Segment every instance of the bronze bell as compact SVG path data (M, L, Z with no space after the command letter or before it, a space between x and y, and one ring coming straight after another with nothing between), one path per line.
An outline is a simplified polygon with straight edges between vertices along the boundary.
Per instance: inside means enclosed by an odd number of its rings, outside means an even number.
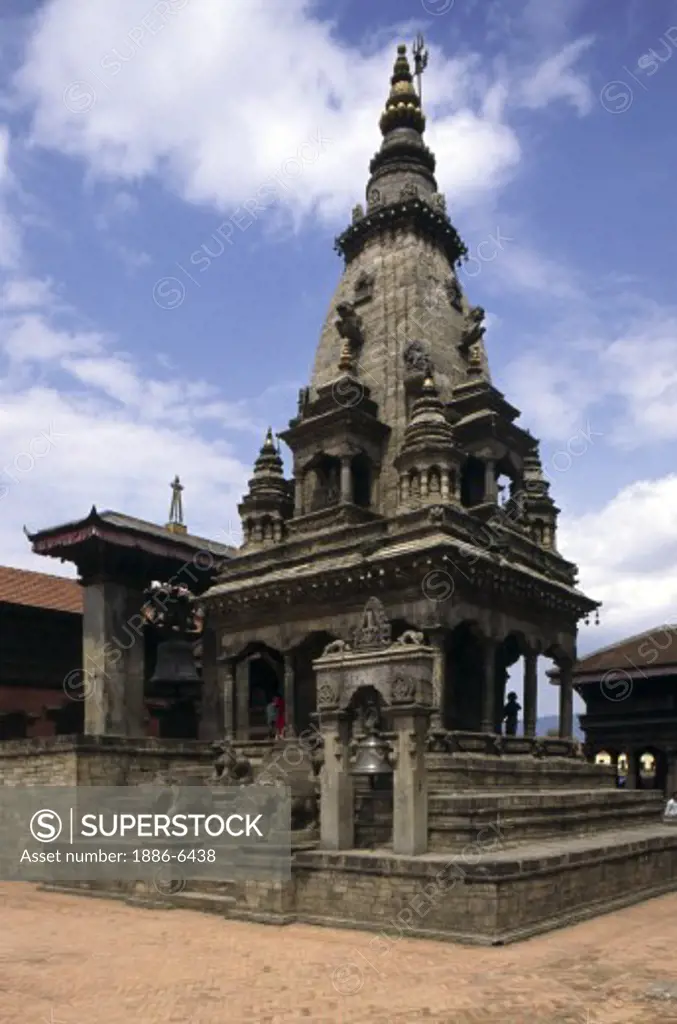
M194 643L190 641L173 639L163 641L158 644L155 670L150 681L150 685L176 685L199 684L200 678L197 672L193 648Z
M390 750L388 742L374 731L373 731L358 743L355 761L352 771L355 775L375 776L380 775L391 775L393 770L389 757Z

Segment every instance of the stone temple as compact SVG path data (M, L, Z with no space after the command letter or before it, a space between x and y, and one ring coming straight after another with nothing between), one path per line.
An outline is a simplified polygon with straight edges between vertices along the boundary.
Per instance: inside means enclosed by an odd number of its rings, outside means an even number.
M221 557L200 597L205 613L200 740L145 739L125 709L124 686L137 688L129 701L139 703L139 670L126 683L117 672L117 726L103 712L84 719L98 724L94 735L43 743L39 757L61 781L142 781L151 773L209 775L208 739L224 741L219 773L240 762L260 781L275 773L295 794L293 879L280 887L225 879L218 892L194 879L166 901L279 924L296 920L489 943L508 942L674 888L677 865L677 832L662 824L659 793L616 790L613 769L587 763L572 736L572 678L578 623L599 607L577 587L577 569L557 551L557 509L543 474L537 439L516 423L519 413L492 383L484 338L484 311L469 303L458 278L466 251L436 185L434 156L424 142L425 117L404 46L399 46L381 124L382 142L370 165L365 199L335 243L345 265L321 332L312 374L282 439L293 455L291 480L269 430L240 506L244 543ZM553 661L560 702L559 737L536 738L538 658ZM8 742L0 747L0 778L38 777L38 751ZM521 660L524 680L510 682L521 691L523 730L503 726L509 669ZM264 706L276 692L285 698L285 738L268 740ZM31 537L35 549L64 556L64 547L43 534Z

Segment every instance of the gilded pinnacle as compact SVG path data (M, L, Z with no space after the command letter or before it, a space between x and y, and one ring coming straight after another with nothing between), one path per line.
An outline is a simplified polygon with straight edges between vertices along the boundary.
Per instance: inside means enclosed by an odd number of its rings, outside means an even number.
M343 344L340 355L338 366L339 371L343 373L354 373L354 361L352 349L349 341L346 339Z

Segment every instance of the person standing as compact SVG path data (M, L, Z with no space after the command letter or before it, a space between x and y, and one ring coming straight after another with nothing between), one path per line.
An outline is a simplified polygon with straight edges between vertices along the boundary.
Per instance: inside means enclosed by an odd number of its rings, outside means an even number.
M283 697L278 694L273 698L276 710L275 729L276 738L283 738L285 727L285 705Z
M266 706L266 722L270 739L271 738L275 738L277 726L278 710L276 703L276 697L272 697Z

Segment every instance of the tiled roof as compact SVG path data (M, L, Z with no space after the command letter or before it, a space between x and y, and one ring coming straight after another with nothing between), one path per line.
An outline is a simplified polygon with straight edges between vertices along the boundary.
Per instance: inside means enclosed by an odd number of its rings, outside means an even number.
M635 672L645 675L648 670L664 669L668 666L677 665L677 624L664 624L637 635L622 639L579 660L574 669L574 676L606 672L611 669L621 669L630 676Z
M45 550L43 545L46 538L54 538L58 541L59 535L71 534L95 525L108 525L119 531L126 531L138 537L161 540L176 550L178 558L182 550L206 551L216 556L225 558L235 554L235 547L188 533L177 533L164 526L110 510L100 512L93 506L88 515L83 519L57 525L32 533L27 533L28 539L35 545L36 541L40 547L39 554L55 553ZM67 537L64 543L68 546L73 543L72 537ZM51 542L50 546L53 550L55 545Z
M83 596L81 587L75 580L6 566L0 566L0 603L12 604L73 613L82 614L83 608Z

